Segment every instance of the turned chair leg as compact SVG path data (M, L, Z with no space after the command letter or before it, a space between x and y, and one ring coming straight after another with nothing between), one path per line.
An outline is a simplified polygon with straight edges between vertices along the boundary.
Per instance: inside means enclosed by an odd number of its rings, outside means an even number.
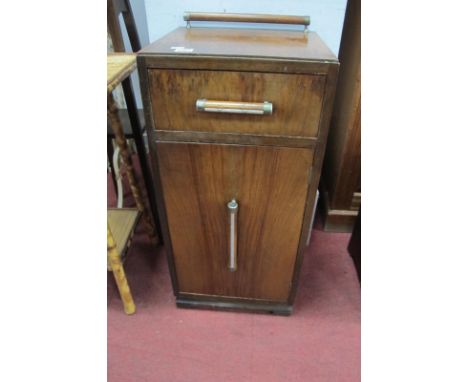
M108 263L110 266L114 276L123 304L124 310L126 314L131 314L135 313L136 308L133 300L122 264L121 259L117 251L116 246L111 232L108 226L107 233L108 253Z
M110 135L107 138L107 155L113 183L116 194L117 192L116 174L115 169L113 163L114 150L113 143L113 139Z
M112 94L108 94L107 109L107 115L114 133L116 142L120 150L122 160L129 183L131 191L138 209L142 214L142 219L145 225L149 238L157 243L158 240L153 222L147 210L143 200L142 193L139 188L128 147L121 123L118 117L116 105Z

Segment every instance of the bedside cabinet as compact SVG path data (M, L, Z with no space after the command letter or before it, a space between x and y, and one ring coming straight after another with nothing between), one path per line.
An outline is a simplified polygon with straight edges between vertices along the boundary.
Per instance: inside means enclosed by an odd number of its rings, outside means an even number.
M338 70L338 60L315 33L305 31L213 28L178 28L138 53L138 64L146 117L158 207L177 306L191 308L238 309L287 315L291 313L321 170ZM238 15L226 14L188 14L187 20L255 21L260 22L308 23L308 18L292 16Z

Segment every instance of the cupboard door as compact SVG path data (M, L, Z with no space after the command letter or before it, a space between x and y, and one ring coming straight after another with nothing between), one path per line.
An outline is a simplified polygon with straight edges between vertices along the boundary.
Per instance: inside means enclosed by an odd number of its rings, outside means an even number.
M302 224L313 154L311 149L279 147L184 143L156 143L156 151L177 278L179 292L186 293L268 300L285 302L289 295ZM235 198L237 205L237 270L229 271L231 243L230 232L230 218L227 204Z

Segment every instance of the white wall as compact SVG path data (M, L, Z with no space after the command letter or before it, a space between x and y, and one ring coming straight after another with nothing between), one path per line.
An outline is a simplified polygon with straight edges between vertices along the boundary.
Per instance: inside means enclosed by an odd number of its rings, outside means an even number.
M185 11L204 12L256 13L285 14L310 16L311 22L309 29L318 33L333 52L338 55L339 47L346 4L346 0L291 0L287 1L261 0L238 0L234 1L220 0L184 0L180 1L170 0L145 0L149 42L153 42L179 26L184 26L183 15Z

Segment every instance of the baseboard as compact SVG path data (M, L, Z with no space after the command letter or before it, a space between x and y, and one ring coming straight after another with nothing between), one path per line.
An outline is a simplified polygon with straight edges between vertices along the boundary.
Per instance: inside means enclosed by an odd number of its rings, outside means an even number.
M346 232L351 233L353 229L355 221L359 211L355 209L357 205L352 205L349 210L339 209L334 209L330 208L329 204L328 193L322 189L320 194L322 195L320 209L322 217L324 230L328 232ZM359 196L359 205L360 203L360 192L358 197L356 194L353 198L354 202Z

